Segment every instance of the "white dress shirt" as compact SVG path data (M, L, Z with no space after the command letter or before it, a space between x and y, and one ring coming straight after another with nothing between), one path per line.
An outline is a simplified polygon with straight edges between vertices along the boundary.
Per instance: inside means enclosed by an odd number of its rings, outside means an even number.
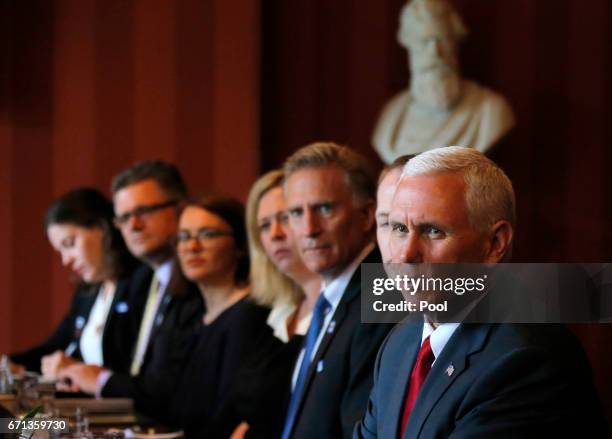
M289 320L297 310L297 305L285 302L284 302L274 304L267 320L267 324L273 329L274 336L285 343L289 342L290 338L287 329L287 324ZM306 335L312 316L312 312L300 318L295 327L295 335Z
M84 363L102 366L104 361L103 358L103 348L102 343L104 330L115 292L115 287L106 291L104 285L102 285L97 295L94 303L90 311L87 322L83 329L79 342L79 346L82 358Z
M434 363L442 352L448 341L452 336L457 328L459 327L460 323L445 323L441 324L435 329L429 322L425 321L423 328L422 339L421 346L427 337L430 337L430 343L433 355L434 355Z

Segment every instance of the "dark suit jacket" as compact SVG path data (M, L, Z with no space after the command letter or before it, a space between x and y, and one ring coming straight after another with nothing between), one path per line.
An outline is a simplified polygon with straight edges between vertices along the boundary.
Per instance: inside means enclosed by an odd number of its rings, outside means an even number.
M326 332L311 365L299 405L291 437L298 439L350 438L354 424L361 418L365 410L372 381L372 372L377 351L392 325L384 324L361 324L361 271L359 267L352 277L332 318L334 329ZM363 262L370 263L381 262L380 252L375 248Z
M594 386L590 367L578 340L560 325L462 324L451 337L429 373L414 406L403 438L480 438L607 437L607 427ZM421 344L422 323L399 324L383 344L377 359L373 388L365 417L355 430L354 438L398 438L408 380Z
M135 338L133 330L135 321L140 321L144 307L144 303L141 299L138 289L138 281L135 277L137 270L130 275L121 278L118 282L112 304L105 324L102 341L104 366L114 370L123 371L129 370L131 354ZM82 285L76 289L69 311L49 338L37 346L22 352L11 355L11 359L16 363L24 365L28 370L40 372L41 358L58 350L65 351L69 346L72 351L71 357L82 360L79 344L81 334L97 296L100 285L95 285Z
M151 416L158 417L159 412L167 403L168 399L174 390L189 352L188 345L194 330L200 326L204 308L200 293L196 285L184 279L177 269L172 276L156 315L148 346L139 375L134 377L129 374L129 369L122 373L113 373L102 389L102 397L126 397L133 398L137 409ZM154 271L147 267L140 269L137 275L145 303ZM133 323L134 339L138 336L140 321Z

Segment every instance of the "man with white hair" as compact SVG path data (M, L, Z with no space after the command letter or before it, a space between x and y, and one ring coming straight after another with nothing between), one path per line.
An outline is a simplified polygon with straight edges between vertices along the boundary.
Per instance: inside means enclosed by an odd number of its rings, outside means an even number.
M457 53L459 44L467 33L460 16L446 0L413 0L403 8L400 19L400 27L397 38L400 45L409 51L411 77L410 87L392 98L383 109L374 131L372 143L384 162L390 163L401 154L413 154L423 151L424 145L428 148L445 145L468 145L484 152L504 136L514 126L514 116L510 107L502 96L487 88L461 77Z
M379 351L374 372L374 383L366 414L355 430L354 438L478 438L607 437L605 420L594 386L590 367L578 340L561 325L440 323L426 315L424 323L401 323L393 330ZM391 228L390 246L393 263L480 263L493 264L507 260L511 249L515 223L515 198L511 182L502 170L476 150L458 147L433 149L415 157L406 164L393 198L389 220Z

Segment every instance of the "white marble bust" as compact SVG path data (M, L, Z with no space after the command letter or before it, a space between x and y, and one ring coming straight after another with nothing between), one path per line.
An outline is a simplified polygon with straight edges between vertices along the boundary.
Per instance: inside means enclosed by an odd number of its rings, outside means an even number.
M375 128L372 141L383 162L390 163L400 155L417 153L440 146L457 145L472 147L484 153L506 134L515 124L513 112L503 96L474 82L461 77L457 53L458 45L467 33L461 18L446 0L414 0L403 7L398 35L398 42L408 50L411 75L410 87L392 98L384 107Z

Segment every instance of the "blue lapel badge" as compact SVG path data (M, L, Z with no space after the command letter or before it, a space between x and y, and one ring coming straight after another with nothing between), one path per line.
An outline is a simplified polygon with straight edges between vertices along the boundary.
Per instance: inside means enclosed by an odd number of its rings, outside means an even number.
M319 362L317 364L316 371L317 373L321 373L323 371L324 367L324 360L319 360Z
M77 329L81 329L84 327L85 323L85 318L82 316L78 316L75 321L75 328Z
M336 322L337 321L333 320L329 323L328 329L327 327L327 332L328 334L332 334L334 332L336 324Z
M129 308L128 304L126 302L122 301L123 302L118 302L115 307L116 312L120 314L122 314L128 312Z

